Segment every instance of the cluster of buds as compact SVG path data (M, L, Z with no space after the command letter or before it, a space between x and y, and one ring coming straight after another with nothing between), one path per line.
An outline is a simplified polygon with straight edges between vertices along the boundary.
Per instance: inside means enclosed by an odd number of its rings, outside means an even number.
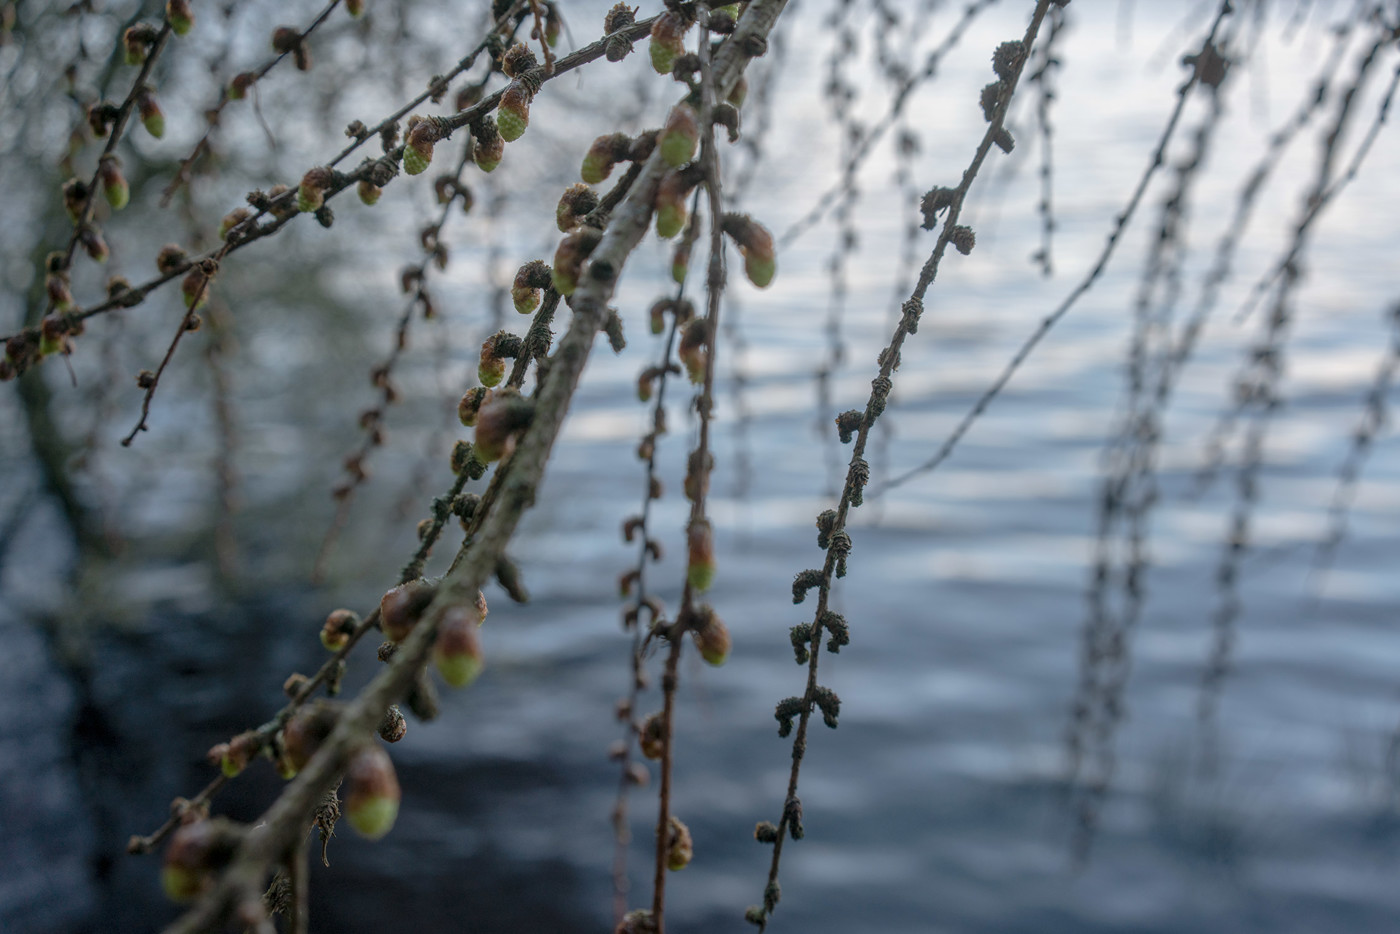
M775 249L772 235L767 229L746 215L734 213L728 213L723 216L722 228L737 244L744 259L746 276L757 288L765 288L771 283L776 271Z
M151 50L160 37L160 29L151 23L137 23L127 28L123 36L126 64L135 66L143 64Z
M196 818L176 829L165 853L161 874L162 887L167 897L177 902L188 902L199 896L212 882L214 876L230 862L243 836L243 832L234 824L223 818L208 819Z
M534 401L521 396L515 389L506 389L494 393L479 409L476 420L474 449L479 459L487 463L502 459L513 452L518 436L532 423L534 412Z
M517 358L521 352L523 343L520 337L504 331L500 331L484 340L481 350L478 372L478 377L483 386L494 387L505 377L505 360Z
M517 312L521 314L531 314L540 306L543 289L551 287L553 282L553 276L551 268L541 260L533 260L520 267L514 279L511 291L513 303Z
M619 2L611 8L604 18L604 33L607 38L605 49L606 58L612 62L619 62L632 52L634 47L632 42L622 31L635 24L637 8L628 6L625 2Z

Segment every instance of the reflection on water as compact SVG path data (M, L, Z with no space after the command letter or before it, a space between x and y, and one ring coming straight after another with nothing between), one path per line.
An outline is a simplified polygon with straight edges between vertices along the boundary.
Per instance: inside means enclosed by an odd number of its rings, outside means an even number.
M1379 145L1352 196L1335 206L1310 264L1242 588L1245 611L1214 737L1201 737L1193 715L1218 595L1212 580L1234 495L1229 481L1192 494L1203 443L1254 328L1224 320L1278 247L1311 153L1281 170L1286 185L1262 206L1254 242L1167 420L1146 612L1137 629L1115 780L1089 866L1072 866L1062 757L1092 550L1098 455L1117 406L1141 234L1126 241L1117 265L1046 344L942 471L898 488L856 514L851 571L833 598L852 625L851 647L822 661L822 681L842 697L841 729L813 733L801 784L808 836L786 850L776 931L1382 931L1394 927L1399 824L1386 744L1397 717L1396 542L1400 457L1387 440L1374 449L1335 570L1310 574L1346 443L1386 339L1381 312L1394 297L1388 246L1400 236L1394 155ZM472 366L472 335L490 326L466 271L442 283L451 350L446 377L424 352L404 378L408 403L348 528L331 590L311 593L284 583L329 520L328 477L353 430L340 397L278 410L277 383L244 386L247 597L226 603L176 563L126 586L151 609L136 625L101 632L91 680L62 688L42 638L12 619L4 623L12 660L0 711L6 847L21 870L0 891L37 929L146 930L171 913L154 890L154 862L113 856L127 837L158 824L169 797L203 785L202 749L274 710L284 674L316 665L315 623L333 605L368 605L411 548L411 524L386 520L441 414L426 401ZM646 421L631 382L657 351L642 316L660 285L665 251L645 246L619 299L632 342L616 361L600 346L539 501L513 550L535 599L520 607L491 592L487 673L471 691L446 697L441 721L412 729L395 754L406 798L398 827L378 845L338 836L315 882L314 929L347 931L387 924L426 930L602 931L610 922L613 704L626 686L626 646L612 582L634 556L613 532L638 505L643 476L632 451ZM682 664L674 806L694 835L696 860L668 886L672 931L738 930L743 907L759 900L769 851L751 841L754 821L777 818L790 754L771 717L774 702L801 689L786 630L807 617L790 603L791 575L819 559L812 522L830 485L811 374L825 357L828 232L810 234L782 254L778 286L763 294L739 285L732 308L745 337L742 433L733 396L723 399L712 507L722 557L712 602L733 631L736 650L722 669ZM1058 116L1058 278L1045 283L1023 259L1037 247L1034 162L973 204L978 250L948 259L896 379L887 451L875 466L891 475L925 460L1094 252L1142 167L1179 75L1141 62L1177 11L1140 10L1131 46L1087 22L1069 35ZM857 217L864 233L841 326L847 361L829 387L836 411L863 402L888 320L902 233L887 157L875 157ZM779 231L806 211L836 156L799 140L830 138L817 88L801 86L803 42L824 42L814 22L798 23L769 154L743 206ZM1202 189L1188 272L1202 271L1250 154L1307 82L1310 45L1271 36L1264 104L1228 125ZM929 100L921 185L965 163L987 51L1018 27L1019 10L973 28L946 75L968 106ZM679 596L683 507L677 479L654 513L669 554L650 578L669 602ZM148 499L147 526L164 530L203 522L201 473L189 472L191 491ZM290 382L314 367L359 373L358 357L315 361L297 343L246 351ZM651 797L633 796L634 903L645 901ZM265 770L221 797L219 808L244 819L259 813L276 783ZM679 478L691 430L680 391L660 458L666 476ZM542 249L528 220L501 228L513 262ZM20 577L63 546L47 543L7 568L7 590L28 593ZM467 232L454 261L475 270L489 246ZM14 724L29 715L44 725L37 742ZM379 315L364 340L383 343L388 315ZM1219 752L1213 772L1200 768L1204 742ZM69 758L66 730L85 750ZM442 462L427 486L446 486Z

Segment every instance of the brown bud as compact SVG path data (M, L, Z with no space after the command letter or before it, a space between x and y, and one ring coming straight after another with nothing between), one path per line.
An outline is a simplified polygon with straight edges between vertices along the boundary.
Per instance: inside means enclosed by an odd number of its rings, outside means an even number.
M424 579L420 578L394 587L383 595L380 605L380 628L391 641L400 642L409 634L436 594L436 586Z

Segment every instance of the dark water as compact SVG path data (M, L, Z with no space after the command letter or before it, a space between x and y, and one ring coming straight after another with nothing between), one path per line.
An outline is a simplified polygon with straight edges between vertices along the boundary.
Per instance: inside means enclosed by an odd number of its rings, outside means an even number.
M1278 246L1310 162L1304 152L1262 209L1259 234L1168 419L1146 611L1137 631L1116 775L1088 866L1073 865L1063 751L1092 551L1099 451L1117 410L1140 236L942 470L872 501L854 515L852 568L834 598L852 625L850 648L821 660L822 681L842 697L841 728L813 732L801 783L807 838L786 848L775 931L1385 932L1400 914L1400 810L1386 755L1400 711L1395 524L1400 507L1400 456L1392 439L1375 447L1335 569L1323 577L1311 572L1337 470L1386 339L1381 313L1394 294L1395 155L1379 145L1353 199L1337 204L1311 264L1241 589L1245 611L1214 734L1203 735L1194 717L1218 594L1214 576L1235 495L1227 476L1199 497L1191 492L1204 441L1254 327L1225 321ZM121 570L110 602L87 605L78 662L36 619L64 608L51 592L67 548L43 507L5 567L4 675L0 701L0 927L7 931L146 931L175 915L156 889L156 858L121 855L126 838L159 825L171 796L193 793L209 779L202 751L276 710L285 674L318 664L317 625L332 606L369 606L411 548L411 522L391 522L394 504L441 417L427 401L472 365L471 333L488 331L476 281L443 282L456 336L444 379L426 353L407 377L407 413L354 515L325 590L305 586L307 554L331 516L323 490L354 433L337 398L278 407L279 382L304 378L310 355L251 344L247 352L268 377L245 382L245 579L237 597L216 589L206 563L207 474L192 459L165 475L161 494L126 501L126 514L165 546L139 571ZM614 704L626 688L628 638L620 631L614 580L635 558L614 531L639 505L644 478L631 451L646 422L629 386L658 350L642 325L665 253L645 246L619 301L633 342L618 361L600 344L538 504L513 549L534 598L523 607L491 591L487 674L393 750L405 798L395 831L375 845L343 832L313 875L313 930L605 931L611 923ZM773 704L803 689L786 631L810 616L790 601L791 575L820 561L813 525L844 456L825 430L811 374L827 353L829 235L812 233L782 253L779 285L762 295L740 285L731 308L747 344L720 364L726 377L742 368L747 388L721 405L713 511L722 559L712 601L736 639L729 664L713 670L690 654L682 661L674 806L694 834L696 860L667 887L672 931L743 930L742 908L760 900L769 851L751 840L754 821L779 817L790 746L776 737ZM1097 105L1060 111L1060 276L1044 284L1021 259L1035 248L1033 164L972 207L980 245L971 257L950 257L896 379L895 401L872 463L887 475L924 460L1098 248L1170 103L1176 72L1142 65L1176 14L1141 12L1131 45L1120 46L1109 6L1089 4L1073 36L1061 99ZM862 404L886 328L902 236L888 158L876 157L860 219L865 232L841 325L847 361L831 381L834 410ZM1203 188L1188 271L1203 270L1236 184L1305 81L1317 45L1270 39L1264 113L1232 123ZM813 157L803 134L829 131L815 90L797 91L801 57L786 78L794 87L746 206L779 231L806 210L836 156ZM1008 13L972 33L949 79L968 101L926 100L923 183L964 163L987 51L1019 22ZM649 577L672 604L682 584L680 469L694 431L679 393L660 454L670 490L654 514L669 554ZM633 793L632 904L647 902L653 795ZM264 809L278 782L260 766L218 798L218 811L247 820ZM466 265L489 256L491 244L472 232L456 257ZM439 456L414 510L448 479ZM500 237L530 253L528 219ZM180 450L157 426L152 451ZM1231 106L1249 112L1260 92L1241 92ZM372 675L374 662L357 662L350 686ZM18 466L6 496L28 487Z

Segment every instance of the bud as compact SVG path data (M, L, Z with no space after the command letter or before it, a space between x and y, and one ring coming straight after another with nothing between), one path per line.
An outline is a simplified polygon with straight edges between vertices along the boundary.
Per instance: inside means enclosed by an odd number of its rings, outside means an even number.
M376 204L382 194L382 189L369 180L362 180L358 183L357 190L358 195L363 204L371 206Z
M113 210L119 210L125 207L129 202L129 185L122 172L117 157L109 154L101 160L99 167L99 176L103 189L104 196Z
M684 284L688 275L688 269L693 246L693 238L684 238L677 246L672 258L671 271L673 280L678 284Z
M347 768L346 779L349 789L344 813L356 831L370 839L379 839L389 832L396 819L401 798L401 793L391 759L379 745L367 745L353 755Z
M706 591L711 586L716 568L712 527L708 519L698 518L691 522L687 530L688 552L687 581L695 591Z
M298 187L296 201L298 210L303 213L313 213L323 206L325 192L333 182L333 171L325 166L311 169L303 177Z
M470 125L474 141L473 148L473 159L481 170L488 173L498 167L503 158L505 142L496 121L489 116L480 117Z
M597 194L585 184L577 183L566 190L561 197L556 210L556 225L561 232L567 232L580 223L585 216L598 207L599 201Z
M140 91L137 98L137 106L140 118L147 132L153 137L158 139L163 137L165 130L165 120L164 115L151 89L147 87Z
M351 610L342 608L332 611L326 619L320 632L320 639L322 644L328 651L336 652L345 647L354 631L362 620Z
M682 170L672 170L663 177L658 186L654 204L656 216L656 228L658 236L667 239L677 235L683 230L688 216L686 200L690 192L699 181L699 173Z
M694 157L699 139L699 124L695 111L687 104L681 103L672 108L658 141L664 159L671 167L679 167L691 161Z
M695 611L694 618L689 624L698 648L705 661L714 666L722 665L726 660L731 649L732 642L728 629L710 606L702 605Z
M345 8L349 16L356 18L360 17L364 11L364 0L345 0Z
M476 423L478 414L481 407L492 395L492 391L484 387L475 387L466 391L459 402L458 411L459 420L466 427L474 427Z
M408 175L417 175L425 171L432 160L434 144L441 137L435 122L421 118L410 118L410 128L404 145L403 158L403 168Z
M566 297L573 293L584 263L601 240L601 232L591 227L579 227L564 237L557 248L552 269L554 289Z
M231 779L241 773L260 749L261 744L256 734L252 732L245 732L231 739L229 743L216 746L210 753L219 752L219 763L222 773Z
M387 638L395 642L402 642L417 623L422 613L432 601L436 593L436 586L420 578L394 587L384 594L380 603L380 627Z
M736 108L741 108L747 96L748 90L748 84L745 76L741 75L725 101Z
M89 195L89 190L86 183L76 178L70 178L62 187L62 194L65 210L70 220L76 224L80 221Z
M665 727L662 712L654 712L648 716L640 728L638 737L639 747L645 758L656 760L661 758L664 751Z
M245 98L248 91L257 80L256 74L252 72L243 72L234 76L227 88L227 97L231 100L241 100Z
M637 909L627 913L615 928L614 934L656 934L658 929L651 911L647 909Z
M398 705L391 705L387 710L378 728L378 733L385 742L396 743L403 739L407 731L406 721Z
M514 449L516 436L530 424L534 413L533 403L513 391L503 391L493 395L479 410L476 424L474 450L481 461L489 463L509 455Z
M193 27L194 16L190 6L189 0L167 0L166 7L166 19L175 34L179 36L187 35Z
M281 744L282 751L277 764L279 773L286 779L294 777L311 759L335 727L339 710L329 702L321 701L309 707L305 707L296 712L283 726Z
M697 318L687 323L682 333L678 351L678 355L687 372L688 377L693 384L699 384L704 381L707 358L707 349L710 322L708 318Z
M959 253L967 256L975 246L975 234L971 228L963 225L955 225L950 232L950 240Z
M668 10L658 16L652 27L649 50L653 67L657 73L663 75L671 73L676 58L685 52L683 37L691 25L675 12Z
M687 472L683 482L683 493L689 501L695 502L708 494L710 474L714 467L713 455L706 451L702 461L701 452L698 448L690 454L687 464Z
M552 285L552 272L549 266L540 260L534 260L520 267L514 280L511 292L515 309L521 314L531 314L540 305L542 289Z
M233 230L252 216L248 210L243 208L237 208L225 215L220 224L219 231L220 239L226 239Z
M773 238L769 231L746 215L732 213L724 215L722 229L736 241L745 260L746 277L758 288L764 288L771 284L776 268Z
M483 667L483 655L478 634L480 618L473 610L460 606L450 608L443 616L432 654L434 664L439 674L448 685L455 688L465 687L476 679Z
M148 23L137 23L127 28L123 36L125 51L125 62L129 65L140 65L144 63L151 47L157 39L159 32L156 27Z
M482 346L478 371L478 379L484 387L493 387L499 384L505 376L506 367L504 358L498 355L496 337L492 336L485 341Z
M197 820L179 827L172 836L165 854L161 874L162 887L167 897L176 902L190 901L202 893L211 882L214 874L228 864L236 849L241 835L236 826L222 818Z
M197 310L207 303L210 279L200 266L196 265L190 269L182 281L182 296L187 307L191 310Z
M523 135L529 123L529 107L531 100L529 89L519 81L514 81L506 88L499 102L497 118L498 128L502 138L507 142L515 141Z
M515 79L520 75L537 67L538 62L532 50L523 43L517 43L501 54L500 63L502 72L509 78Z
M609 176L614 165L626 158L632 140L624 134L616 133L598 137L591 145L583 160L581 168L581 179L588 184L599 184Z
M85 224L78 232L79 242L92 260L98 263L105 263L109 257L110 251L98 228Z
M162 275L169 275L177 272L184 267L187 261L187 255L181 246L173 244L167 244L159 252L156 259L157 268Z
M667 867L674 872L685 868L691 860L693 855L693 845L691 836L687 826L677 816L671 815L668 824Z

